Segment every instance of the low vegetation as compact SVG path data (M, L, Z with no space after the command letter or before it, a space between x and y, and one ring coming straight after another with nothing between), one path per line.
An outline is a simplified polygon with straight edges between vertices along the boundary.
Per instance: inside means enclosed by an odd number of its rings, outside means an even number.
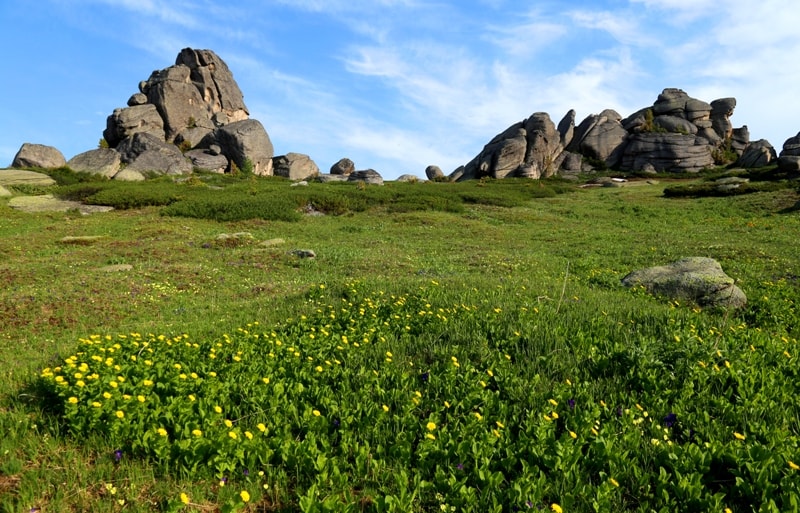
M55 187L56 194L121 208L106 214L22 214L0 204L0 251L6 263L0 271L0 382L5 393L0 402L0 502L3 511L564 511L792 511L800 508L800 423L796 297L800 297L795 246L800 219L791 209L800 199L794 186L730 197L664 198L664 184L588 189L550 181L391 184L360 189L346 183L292 187L282 180L203 175L182 183L151 181L142 184L74 183ZM696 305L665 301L618 284L634 268L665 263L686 256L715 257L749 296L748 308L734 312L700 310ZM214 244L220 232L249 232L248 244ZM58 244L63 237L103 235L89 245ZM316 259L294 257L294 248L314 248ZM128 272L106 271L117 264L130 264Z

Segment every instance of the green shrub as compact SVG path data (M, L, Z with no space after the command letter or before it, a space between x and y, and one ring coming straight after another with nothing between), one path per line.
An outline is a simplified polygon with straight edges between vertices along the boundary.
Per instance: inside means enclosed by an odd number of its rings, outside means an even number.
M297 204L290 198L272 195L246 196L236 196L228 194L220 195L206 195L175 202L166 207L162 212L165 215L206 219L224 222L252 219L260 219L278 221L297 221L301 219Z

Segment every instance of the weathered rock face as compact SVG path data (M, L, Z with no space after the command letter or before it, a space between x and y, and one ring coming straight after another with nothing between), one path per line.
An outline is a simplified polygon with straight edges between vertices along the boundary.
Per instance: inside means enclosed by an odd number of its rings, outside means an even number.
M209 150L196 149L188 151L183 155L189 159L193 167L203 170L222 174L225 172L228 166L228 161L225 156L218 154L214 154Z
M297 181L312 178L319 174L319 169L315 162L307 155L298 153L289 153L282 156L273 157L273 171L275 176L282 176Z
M67 166L75 171L96 174L109 178L113 178L120 170L121 161L120 154L112 149L100 148L85 152L75 156L67 162Z
M185 128L201 127L211 129L230 123L247 119L249 114L243 100L243 96L228 67L213 51L185 48L177 56L175 65L163 70L153 72L148 80L140 84L140 90L157 109L163 119L167 140L172 141L177 134Z
M53 147L39 144L24 143L15 156L10 167L15 168L31 167L47 169L58 168L66 165L66 161L62 153L57 149Z
M148 133L163 141L165 137L164 124L155 105L149 104L143 104L114 110L111 116L107 117L107 127L103 133L103 137L108 143L110 147L115 147L124 139L138 133Z
M624 151L620 167L625 170L642 171L648 164L658 172L696 172L714 165L711 146L706 139L691 135L686 135L675 133L656 133L640 132L632 135Z
M617 112L609 109L596 116L589 116L576 128L574 136L568 150L574 152L579 153L587 157L601 161L608 167L616 167L622 156L628 134L621 122L622 118Z
M734 283L733 279L724 273L719 263L710 258L700 257L689 257L664 266L653 267L632 272L622 279L623 285L630 287L638 285L644 286L650 293L665 296L671 299L688 300L695 302L701 306L733 308L739 308L746 305L746 296Z
M274 155L273 147L269 137L263 126L259 121L252 119L247 119L228 124L215 130L211 135L214 139L205 138L200 146L210 145L212 141L220 146L223 155L233 162L241 169L245 167L247 159L253 165L253 173L260 176L273 176L273 164L272 159Z
M378 185L384 185L384 182L380 174L376 171L372 169L365 170L361 170L355 171L348 176L347 181L352 182L362 182L367 184Z
M761 139L747 145L742 154L736 162L737 166L745 168L752 168L763 167L774 163L777 159L777 155L775 149L767 140Z
M144 175L149 174L185 175L192 173L192 165L175 146L165 145L161 148L147 150L139 154L125 169L128 171L138 171Z

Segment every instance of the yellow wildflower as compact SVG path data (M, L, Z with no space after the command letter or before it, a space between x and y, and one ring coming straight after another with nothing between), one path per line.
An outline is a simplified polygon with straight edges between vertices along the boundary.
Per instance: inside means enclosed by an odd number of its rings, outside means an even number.
M746 436L737 432L734 432L734 437L739 440L745 440Z
M163 427L159 427L157 431L157 433L161 436L166 437L168 433L167 432Z
M435 430L437 426L436 425L434 422L429 422L426 424L426 428L430 431L431 431Z
M258 431L264 432L266 431L266 427L263 423L259 423L257 426L257 428L260 430Z
M123 411L121 410L117 410L115 413L116 417L120 419L124 418L125 415Z
M551 510L556 513L563 513L563 511L561 507L556 503L552 503L554 504L551 504Z
M788 466L794 470L800 470L800 466L791 461L788 461Z
M78 398L73 396L69 398L68 401L70 404L74 404L78 403Z
M202 431L198 429L194 429L192 432L192 434L196 437L201 437L203 433L202 432Z
M189 504L190 500L189 496L185 493L181 493L180 496L180 501L184 504Z
M315 410L312 411L312 414L317 417L318 417L322 414L321 413L320 411L315 409Z
M244 490L240 492L240 494L241 500L246 503L250 501L250 494L245 490Z

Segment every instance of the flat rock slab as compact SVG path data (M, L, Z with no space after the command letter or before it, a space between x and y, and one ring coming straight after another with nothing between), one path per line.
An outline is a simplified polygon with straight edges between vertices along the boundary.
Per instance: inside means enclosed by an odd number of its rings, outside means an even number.
M23 184L47 186L56 184L55 180L45 174L26 170L8 169L0 169L0 185L23 185Z
M83 214L87 214L99 212L106 212L114 209L113 207L92 205L85 205L79 202L63 200L56 198L52 195L40 195L38 196L19 196L10 199L8 203L9 207L25 212L33 213L38 212L66 212L72 210L78 210Z
M105 236L66 236L58 241L63 244L82 245L90 245L101 240L105 239Z
M733 308L739 308L745 306L747 299L742 290L734 284L734 280L723 271L719 263L710 258L702 257L689 257L664 266L659 266L633 271L622 279L622 284L629 287L640 285L653 294L667 297L671 299L690 300L702 306Z
M127 272L132 270L133 266L129 264L117 264L115 265L110 265L99 268L98 267L98 271L111 273L118 272Z

